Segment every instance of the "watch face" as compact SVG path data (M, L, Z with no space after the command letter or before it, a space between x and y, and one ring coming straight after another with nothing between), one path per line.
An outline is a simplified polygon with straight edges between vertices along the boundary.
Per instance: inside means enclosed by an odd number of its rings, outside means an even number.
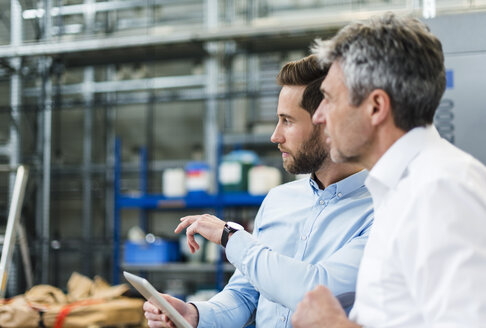
M228 221L227 224L230 228L237 230L242 230L245 228L239 224L234 222Z

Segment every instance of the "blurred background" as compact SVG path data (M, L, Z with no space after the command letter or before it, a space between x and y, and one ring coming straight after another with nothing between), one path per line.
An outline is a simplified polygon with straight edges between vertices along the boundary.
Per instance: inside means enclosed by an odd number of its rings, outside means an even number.
M282 64L309 54L309 46L315 38L328 38L348 22L391 11L421 17L442 41L446 57L447 89L434 120L442 136L486 163L486 10L486 0L343 0L10 0L0 0L0 163L8 168L0 174L0 225L6 227L16 174L8 170L22 164L30 168L18 225L25 233L23 253L17 244L8 268L7 295L22 293L33 284L50 284L62 288L75 270L89 277L100 275L112 284L121 283L123 269L147 276L159 290L186 298L190 295L203 298L222 287L234 269L225 259L219 247L207 244L199 254L190 255L184 245L184 239L172 233L182 215L207 212L242 223L251 231L253 219L266 192L273 186L297 178L283 172L280 153L269 140L275 124L278 87L274 80Z

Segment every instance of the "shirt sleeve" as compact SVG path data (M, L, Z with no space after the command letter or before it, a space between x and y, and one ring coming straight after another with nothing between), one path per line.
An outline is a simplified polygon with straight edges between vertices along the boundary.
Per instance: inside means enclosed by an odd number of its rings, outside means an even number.
M206 302L191 302L197 307L199 314L199 319L198 328L220 327L220 328L243 327L253 320L257 306L260 294L255 288L239 270L236 270L228 283L222 291ZM255 225L258 225L264 210L266 197L260 208L254 221Z
M429 327L481 327L486 321L486 285L484 281L486 270L486 240L485 236L486 224L486 194L485 189L486 179L478 177L477 182L473 181L457 183L443 180L427 184L422 190L417 190L415 199L408 210L407 217L416 217L419 224L411 225L403 224L402 232L397 243L399 262L404 273L411 294Z
M244 231L239 231L233 234L228 243L226 253L228 259L262 295L270 300L285 306L293 311L306 293L320 284L327 286L336 295L347 292L354 291L359 264L368 235L372 220L370 219L370 223L359 236L354 238L333 254L317 264L311 264L282 255L261 244L255 237Z
M197 307L199 314L199 319L198 328L221 328L244 327L248 323L252 321L256 308L258 302L259 294L255 289L237 269L229 282L222 291L206 302L192 302Z

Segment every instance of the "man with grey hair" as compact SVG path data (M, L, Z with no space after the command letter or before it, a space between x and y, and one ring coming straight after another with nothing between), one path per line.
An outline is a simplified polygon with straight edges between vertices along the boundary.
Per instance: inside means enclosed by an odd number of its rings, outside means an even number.
M479 161L442 139L433 125L434 114L444 91L446 83L444 61L441 43L420 20L387 14L362 23L353 23L344 28L331 40L317 43L314 50L321 62L332 65L320 88L325 97L313 117L314 123L323 124L333 161L363 164L370 171L366 184L372 195L375 211L375 222L364 253L358 276L356 302L348 320L339 305L326 287L320 286L307 294L297 308L292 320L295 328L341 327L484 327L486 320L486 286L483 281L486 270L486 168Z

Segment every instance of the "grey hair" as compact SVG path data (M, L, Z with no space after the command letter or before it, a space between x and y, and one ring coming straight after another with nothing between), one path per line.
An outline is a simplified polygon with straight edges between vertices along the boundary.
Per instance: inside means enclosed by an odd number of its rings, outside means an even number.
M390 98L395 125L405 131L432 123L436 109L444 92L446 82L443 52L441 42L430 31L427 26L417 19L409 17L398 17L390 12L380 17L376 17L364 22L353 23L343 28L332 39L324 41L317 39L311 49L318 59L321 65L328 65L334 62L338 62L342 69L345 77L345 82L350 94L350 104L357 106L375 89L383 89Z

